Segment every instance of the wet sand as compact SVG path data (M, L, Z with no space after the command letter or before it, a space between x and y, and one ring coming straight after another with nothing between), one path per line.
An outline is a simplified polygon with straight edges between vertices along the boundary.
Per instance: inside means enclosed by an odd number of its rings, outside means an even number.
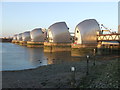
M82 78L86 76L86 59L87 58L83 57L83 60L74 62L65 62L65 63L49 65L36 68L36 69L23 70L17 71L3 71L2 74L2 88L71 88L71 79L72 73L70 69L73 66L75 66L76 69L75 74L76 86L79 87L79 84ZM97 56L96 59L96 66L107 65L108 63L117 59L120 58L119 56ZM93 57L91 57L89 61L89 68L93 67ZM92 70L90 70L89 72L90 74Z

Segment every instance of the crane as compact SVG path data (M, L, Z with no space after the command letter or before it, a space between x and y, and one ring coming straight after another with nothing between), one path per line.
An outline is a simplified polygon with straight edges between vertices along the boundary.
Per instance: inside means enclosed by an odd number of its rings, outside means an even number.
M106 31L110 33L112 33L111 29L109 29L102 24L100 25L102 26L101 29L103 27L107 30L103 30L101 31Z

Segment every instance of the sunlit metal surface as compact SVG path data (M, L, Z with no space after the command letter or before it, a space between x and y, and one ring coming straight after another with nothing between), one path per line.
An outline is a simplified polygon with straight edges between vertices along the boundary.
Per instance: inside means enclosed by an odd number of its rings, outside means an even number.
M37 28L35 29L30 32L31 40L31 41L36 42L44 42L44 33L41 28Z
M69 29L66 24L65 22L58 22L52 25L48 28L48 40L49 42L60 43L69 43L72 41L70 40L71 38L69 31L68 32Z
M17 39L18 41L22 41L22 33L21 33L17 35Z
M17 34L13 36L13 40L17 40Z
M26 31L28 32L24 32L22 35L22 41L30 41L31 40L30 37L30 31Z
M94 19L88 19L86 20L85 20L81 22L76 26L75 31L75 43L80 44L96 44L97 42L97 38L96 37L97 33L100 29L98 22Z

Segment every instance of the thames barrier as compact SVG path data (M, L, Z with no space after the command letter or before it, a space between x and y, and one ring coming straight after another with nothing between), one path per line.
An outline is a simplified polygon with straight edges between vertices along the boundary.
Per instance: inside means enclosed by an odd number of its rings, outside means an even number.
M29 47L45 47L43 48L52 47L60 47L64 48L69 47L74 49L77 48L111 48L115 48L119 49L120 47L120 27L118 31L119 32L110 32L112 31L108 29L102 24L101 23L101 27L105 28L103 29L100 28L100 24L94 19L86 19L78 24L75 28L73 35L69 32L69 28L66 23L67 22L57 22L51 25L50 25L48 29L42 28L36 28L31 31L27 31L22 33L16 34L13 37L12 43L13 43L26 46ZM104 34L104 32L107 32L107 34Z

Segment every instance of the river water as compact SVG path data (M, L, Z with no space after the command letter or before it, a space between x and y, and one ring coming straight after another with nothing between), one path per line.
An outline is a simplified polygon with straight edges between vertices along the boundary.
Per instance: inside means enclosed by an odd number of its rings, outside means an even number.
M43 47L39 48L29 48L25 46L21 46L16 44L10 43L2 43L2 48L0 48L0 53L2 56L2 71L17 70L22 70L27 69L36 68L40 66L51 64L56 64L65 62L69 62L76 61L80 60L80 57L75 57L74 58L74 54L76 56L76 52L75 54L70 51L63 51L51 52L53 53L49 52L46 52Z
M57 64L67 62L73 62L83 60L83 56L85 59L86 55L93 55L93 51L88 48L87 50L83 49L74 49L74 50L70 48L60 48L56 47L52 49L52 53L51 50L51 48L45 47L35 48L31 48L24 46L19 45L11 43L0 43L0 62L2 61L2 63L0 63L0 67L0 71L8 71L29 69L36 68L40 66L52 64ZM112 52L104 50L102 52L99 50L98 49L96 55L106 55ZM120 55L119 51L115 51L115 55Z

